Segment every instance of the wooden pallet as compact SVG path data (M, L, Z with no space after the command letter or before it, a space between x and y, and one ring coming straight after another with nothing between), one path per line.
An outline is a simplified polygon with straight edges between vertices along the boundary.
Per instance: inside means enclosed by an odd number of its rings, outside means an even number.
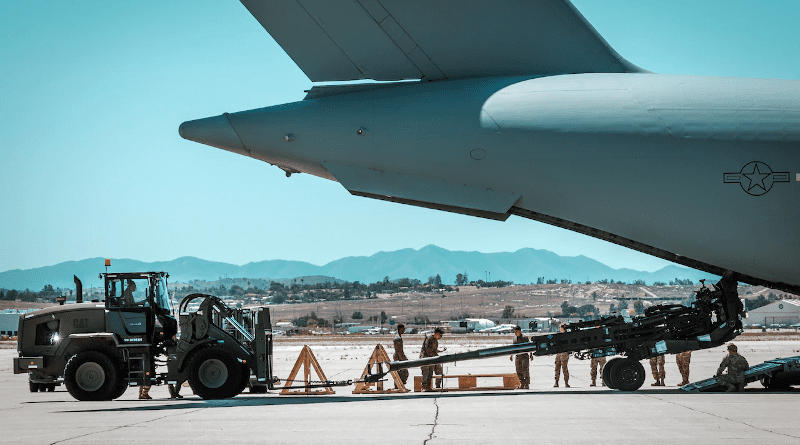
M444 388L434 390L447 392L450 391L473 391L496 390L510 390L517 389L520 384L517 374L476 374L472 375L450 375L434 376L434 379L458 379L458 388ZM503 386L477 387L477 378L502 378ZM422 380L422 376L414 376L414 392L421 392Z
M404 385L397 372L392 370L389 374L394 382L394 387L384 389L383 381L372 383L363 383L364 377L370 374L382 373L384 368L390 360L385 350L382 345L378 344L372 354L361 377L361 382L357 383L355 388L352 394L380 394L405 393L410 391Z
M334 390L330 387L317 388L298 388L293 390L292 385L301 367L303 367L303 386L307 386L311 384L311 370L313 369L317 376L319 381L325 382L327 379L312 351L309 346L305 344L280 394L281 395L320 395L335 394Z

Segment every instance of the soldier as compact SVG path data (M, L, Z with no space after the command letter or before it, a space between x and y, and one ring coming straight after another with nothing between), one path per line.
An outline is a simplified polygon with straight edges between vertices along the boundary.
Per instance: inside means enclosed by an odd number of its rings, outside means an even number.
M682 378L682 382L677 385L681 386L689 384L689 368L691 357L691 351L686 351L681 353L676 354L676 362L680 373Z
M394 348L393 361L406 361L407 358L404 352L402 335L405 331L405 327L404 324L399 324L397 328L397 334L393 341ZM397 372L404 385L407 381L409 376L409 372L406 368L398 371Z
M134 296L133 295L137 288L135 282L129 278L127 281L127 285L125 289L122 294L123 304L128 307L132 307L135 305Z
M650 365L653 376L656 382L650 385L652 386L665 386L664 380L665 378L665 358L663 354L657 356L650 359Z
M569 356L569 352L565 352L556 354L555 361L555 382L554 387L559 387L559 380L562 369L563 371L565 387L569 388L571 386L568 384L569 378L568 364ZM566 332L565 326L562 324L560 327L560 332Z
M603 368L606 362L606 356L601 356L603 357L592 358L590 364L590 372L591 382L590 386L595 388L596 384L596 380L598 373L598 364L599 366L599 373L602 375ZM602 386L605 386L605 382L603 381L601 376L601 382Z
M529 389L530 380L529 359L533 359L533 353L523 353L510 357L511 360L515 360L516 371L520 384L519 389ZM515 326L514 331L515 336L512 344L526 343L530 341L528 337L522 335L521 326Z
M440 328L436 328L432 336L426 336L420 353L420 358L431 357L438 356L438 340L442 337L443 332ZM432 391L431 384L434 372L438 371L437 366L441 369L441 365L429 365L427 366L422 366L422 391L425 392ZM441 384L441 378L437 383L438 388Z
M745 372L749 369L749 365L745 358L738 354L738 348L732 343L727 346L728 355L724 358L719 367L716 374L717 381L726 384L727 388L726 392L730 392L743 391L745 384ZM728 370L728 374L722 374L726 367Z

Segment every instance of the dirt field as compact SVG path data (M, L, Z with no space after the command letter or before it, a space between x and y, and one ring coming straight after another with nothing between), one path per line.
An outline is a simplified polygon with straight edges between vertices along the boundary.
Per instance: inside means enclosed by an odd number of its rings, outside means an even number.
M369 316L377 316L383 311L393 320L406 323L413 322L415 317L426 317L433 322L441 320L456 320L462 318L484 318L499 321L506 305L514 307L514 318L545 317L560 314L562 302L567 301L570 305L578 307L588 304L597 306L602 314L606 314L611 304L619 305L621 300L642 299L646 305L668 303L680 303L693 296L699 286L644 286L620 284L554 284L550 285L524 285L501 288L477 288L470 286L460 286L458 292L446 292L442 294L414 293L378 294L378 299L288 304L271 306L274 321L289 321L312 312L328 321L340 314L345 322L359 322L370 325ZM765 292L766 288L741 285L739 291L742 298L752 298ZM362 312L364 319L354 321L351 317L355 311ZM634 306L629 300L629 307Z

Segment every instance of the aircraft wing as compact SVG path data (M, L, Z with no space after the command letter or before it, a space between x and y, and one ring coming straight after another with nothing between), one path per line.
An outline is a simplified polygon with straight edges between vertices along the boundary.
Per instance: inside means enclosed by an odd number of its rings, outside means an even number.
M243 4L313 82L370 79L382 81L406 79L436 80L508 75L545 75L599 72L610 73L643 71L617 54L568 0L520 0L498 1L476 0L240 0Z

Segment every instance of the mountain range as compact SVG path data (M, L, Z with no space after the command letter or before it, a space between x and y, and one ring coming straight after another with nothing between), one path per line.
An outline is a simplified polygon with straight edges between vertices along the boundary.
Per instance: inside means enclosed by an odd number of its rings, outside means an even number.
M670 265L653 272L640 271L626 268L615 269L585 256L561 256L546 250L525 248L512 252L488 253L446 250L432 244L417 250L408 248L389 252L379 252L370 256L344 257L321 266L300 261L272 260L248 263L242 266L190 257L181 257L171 261L145 262L129 259L112 259L110 272L140 271L167 271L170 275L170 282L188 282L194 280L214 281L223 278L258 278L275 280L309 276L325 276L343 280L370 283L382 280L387 276L391 279L414 278L426 282L430 276L440 275L444 284L453 283L457 274L466 272L470 280L485 279L511 281L518 284L536 283L538 277L549 279L570 279L574 282L593 281L605 279L628 282L640 279L651 285L655 281L669 282L675 278L697 280L702 278L715 279L713 275L675 265ZM47 284L63 288L73 288L72 275L78 276L86 286L99 284L98 274L105 271L103 258L91 258L25 270L18 269L0 272L0 288L37 291Z

